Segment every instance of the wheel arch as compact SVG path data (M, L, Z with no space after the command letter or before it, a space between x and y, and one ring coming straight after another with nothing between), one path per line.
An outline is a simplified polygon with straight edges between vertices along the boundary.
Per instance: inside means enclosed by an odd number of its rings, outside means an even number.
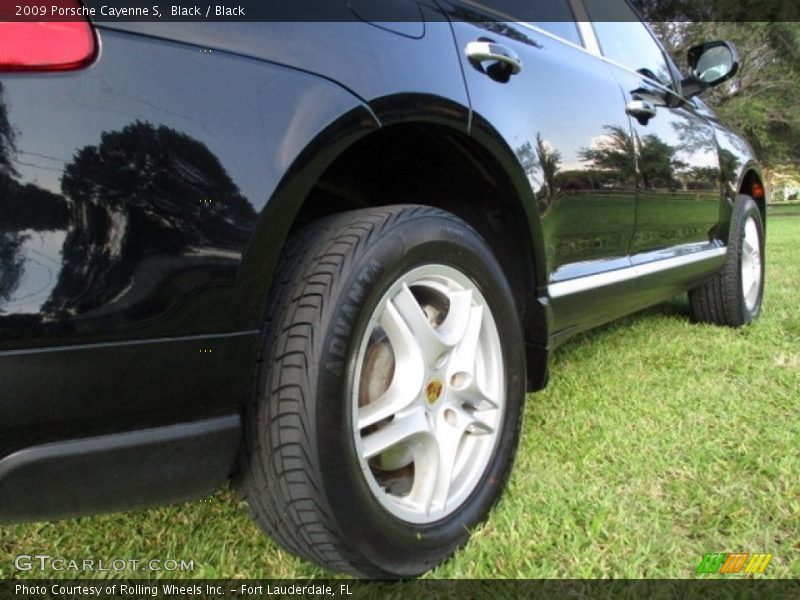
M496 255L513 290L527 342L529 389L542 389L546 380L548 307L539 301L543 281L544 250L539 219L533 202L526 202L524 174L515 156L498 137L484 127L473 128L475 135L468 134L465 108L448 100L404 93L403 98L386 98L371 104L372 114L362 108L350 112L322 131L290 167L262 213L259 224L243 260L241 278L245 314L260 316L280 254L292 232L317 218L348 210L409 202L434 206L459 216L483 236Z
M766 231L766 207L768 192L763 179L759 166L755 163L751 161L744 168L738 182L737 193L751 196L759 207L765 231Z

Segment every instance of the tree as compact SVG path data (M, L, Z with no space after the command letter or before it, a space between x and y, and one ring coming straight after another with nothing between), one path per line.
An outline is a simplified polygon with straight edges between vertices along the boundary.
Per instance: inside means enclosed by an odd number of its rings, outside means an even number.
M4 265L0 273L0 313L4 312L3 304L17 287L22 271L22 261L18 254L24 238L12 229L4 222L0 230L0 264ZM0 195L4 205L8 202L10 186L15 183L12 179L15 173L11 160L14 152L14 133L9 121L4 96L3 85L0 81ZM0 206L0 216L2 213L2 206Z
M548 205L552 203L556 196L558 191L556 180L561 161L561 153L550 144L543 140L540 133L537 133L536 142L536 154L539 166L542 172L546 188L546 201Z
M652 24L676 62L686 73L688 69L685 58L688 48L700 42L726 38L735 44L741 56L740 72L731 80L707 91L701 98L713 108L724 122L740 130L750 141L763 163L770 169L778 165L800 162L800 112L796 107L800 91L800 23L794 22L660 22Z
M689 166L675 158L676 148L668 144L652 133L638 139L640 174L643 189L668 188L673 189L677 184L675 175L678 170Z
M624 184L636 180L636 167L633 159L634 155L634 142L630 134L623 128L619 126L605 126L606 136L598 141L595 147L581 149L578 154L583 161L590 162L595 169L606 171L613 174L618 183Z
M135 298L147 296L146 286L157 286L174 271L193 266L192 255L218 256L217 262L232 260L226 255L240 251L248 239L257 217L253 207L242 194L219 160L204 143L172 128L136 121L117 131L103 133L99 144L81 148L64 170L61 188L69 207L69 231L62 248L63 264L58 283L45 309L56 315L71 311L84 312L118 302L126 292ZM142 267L147 258L159 257L163 266ZM135 276L136 269L150 269L148 273Z
M9 177L16 174L11 162L15 149L15 136L7 115L7 108L5 102L3 85L0 81L0 177Z
M661 23L689 23L731 23L748 24L753 22L757 15L759 22L800 22L800 7L797 3L784 0L706 0L702 2L695 0L632 0L633 4L647 21Z
M535 148L528 140L516 150L516 154L532 185L537 186L541 183L539 189L535 191L536 196L542 210L546 210L555 200L560 190L557 178L561 162L561 153L548 142L541 137L541 133L537 133Z

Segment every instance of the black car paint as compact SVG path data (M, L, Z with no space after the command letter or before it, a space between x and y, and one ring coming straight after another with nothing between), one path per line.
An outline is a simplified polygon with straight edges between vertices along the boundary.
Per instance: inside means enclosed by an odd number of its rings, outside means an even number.
M671 296L719 267L713 262L620 283L602 290L553 298L547 286L686 252L694 245L725 245L732 201L746 176L759 177L754 158L746 143L719 125L701 103L674 109L709 132L702 142L721 157L720 186L698 191L709 228L684 227L680 210L657 230L636 230L652 202L689 203L673 190L649 190L641 184L641 156L630 156L630 176L591 185L581 153L607 126L642 137L664 125L637 126L625 115L625 96L643 83L580 48L522 25L478 25L459 2L441 2L452 24L433 18L392 29L361 21L318 23L132 23L101 27L102 55L88 70L56 74L2 74L1 108L16 134L5 142L10 168L0 169L0 447L0 521L54 517L184 498L207 492L223 482L234 467L241 407L249 400L263 305L280 252L304 199L324 171L358 141L387 128L421 123L470 138L484 153L474 160L506 178L529 236L519 254L532 283L526 302L533 387L543 386L548 352L570 335ZM526 64L522 73L503 84L465 59L464 43L490 37L514 48ZM574 162L567 178L542 171L542 151ZM69 495L57 496L36 473L57 472L73 482ZM141 460L120 461L112 439L127 440ZM433 8L420 3L420 13L431 18ZM142 472L142 464L168 466Z

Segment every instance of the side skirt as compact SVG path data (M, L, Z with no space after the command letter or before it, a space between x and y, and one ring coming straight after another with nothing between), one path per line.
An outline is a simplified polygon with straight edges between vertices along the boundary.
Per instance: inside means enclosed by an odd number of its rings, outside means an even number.
M670 252L645 254L631 257L631 266L592 274L587 276L552 283L548 288L548 296L553 307L554 325L550 341L551 350L573 335L669 299L702 283L706 278L720 269L724 263L727 251L726 247L714 245L710 248L674 248Z
M241 433L241 418L238 414L200 421L41 445L20 450L0 460L0 522L15 522L53 519L136 508L191 499L210 493L226 481L232 470Z

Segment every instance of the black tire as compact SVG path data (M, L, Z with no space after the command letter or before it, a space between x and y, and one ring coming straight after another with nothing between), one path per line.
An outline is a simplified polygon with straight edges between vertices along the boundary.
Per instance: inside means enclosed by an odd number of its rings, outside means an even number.
M246 411L245 448L235 486L246 501L256 522L275 540L290 551L325 567L362 576L400 578L419 575L447 559L468 540L470 530L484 520L505 486L517 447L525 389L525 367L521 328L509 286L489 247L473 229L451 214L428 207L403 205L356 211L329 217L294 235L279 271L268 308L254 400ZM358 454L354 420L355 367L370 318L392 284L421 265L445 265L465 275L475 286L493 317L502 350L504 410L487 464L474 488L455 511L431 523L410 523L387 510L369 484Z
M748 324L757 319L761 311L764 286L764 230L761 212L752 198L745 195L739 195L734 206L733 215L726 261L722 269L703 285L689 292L691 314L696 321L731 327L738 327ZM749 263L758 270L759 275L751 293L747 294L743 288L743 260L746 268ZM758 239L758 256L754 258L749 249L745 233L748 223L752 223Z

